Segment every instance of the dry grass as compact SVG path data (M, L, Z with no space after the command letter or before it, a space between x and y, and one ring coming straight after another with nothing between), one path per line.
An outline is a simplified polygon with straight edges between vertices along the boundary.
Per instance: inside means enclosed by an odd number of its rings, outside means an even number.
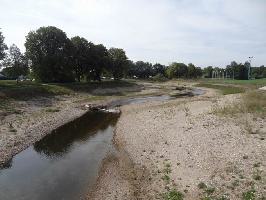
M242 95L242 99L241 102L238 102L234 104L228 105L221 107L217 107L212 111L216 114L223 115L229 115L234 116L243 113L247 113L254 114L260 116L265 116L266 114L266 92L262 91L250 91L252 92L248 92Z

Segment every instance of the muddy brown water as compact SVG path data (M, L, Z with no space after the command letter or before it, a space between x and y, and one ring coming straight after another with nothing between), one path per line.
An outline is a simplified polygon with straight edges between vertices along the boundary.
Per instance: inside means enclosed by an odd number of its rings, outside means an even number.
M104 112L87 112L86 114L75 120L55 130L50 134L15 156L11 160L6 163L5 167L0 170L0 200L63 200L74 200L83 198L87 193L90 186L95 183L101 163L108 153L114 153L115 149L112 143L113 134L115 125L119 117L119 114ZM173 98L164 94L163 96L146 97L142 97L116 101L109 105L111 107L128 104L141 103L152 100L157 101L164 101Z

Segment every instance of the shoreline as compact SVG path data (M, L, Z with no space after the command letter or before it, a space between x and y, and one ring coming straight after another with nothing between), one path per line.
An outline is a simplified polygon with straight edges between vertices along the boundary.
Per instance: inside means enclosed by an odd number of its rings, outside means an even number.
M9 115L0 121L0 168L6 168L5 163L8 163L14 156L49 134L54 130L82 116L87 112L107 107L110 102L114 101L119 97L114 96L109 99L99 100L86 100L89 95L81 93L76 96L61 96L50 98L40 98L34 99L28 102L18 102L17 105L22 106L22 113ZM97 89L91 93L93 94L100 94L104 92L137 92L141 90L142 85L125 88L120 87L111 89ZM52 111L48 111L50 107ZM59 111L55 109L60 108Z
M240 95L217 96L215 90L207 89L207 94L189 99L184 98L172 100L165 102L149 102L138 105L126 105L121 108L121 115L116 126L116 131L114 137L114 144L119 152L115 160L107 159L100 170L96 185L93 189L93 196L90 192L86 199L107 199L160 199L168 192L174 190L179 191L184 195L184 199L192 200L212 196L216 198L227 197L231 199L239 199L245 192L250 190L249 184L252 180L254 169L253 164L260 163L261 173L265 173L265 156L263 152L266 148L265 144L254 135L247 135L245 127L236 120L221 118L212 114L212 108L222 106L227 102L239 102ZM258 182L254 186L259 196L265 195L263 184ZM203 189L198 188L200 183L205 184L207 188L214 188L210 194L206 194ZM241 188L229 185L240 180ZM129 159L130 165L123 165L124 161ZM243 177L239 180L233 177ZM163 178L169 176L169 181ZM165 174L166 168L170 172ZM242 159L246 156L248 160ZM112 184L121 182L122 184ZM231 150L235 152L230 154ZM232 187L237 189L229 189Z
M5 168L5 164L17 154L24 150L50 133L55 129L80 117L90 110L111 106L112 102L125 98L132 98L127 96L123 97L114 95L108 99L98 100L88 100L86 99L90 94L78 93L76 96L61 96L50 98L37 98L29 101L15 103L17 104L13 106L19 106L19 109L22 109L22 114L13 114L9 115L0 121L0 168ZM152 84L148 83L142 83L138 85L130 87L119 87L103 89L99 88L90 93L96 95L101 95L105 93L111 94L128 93L132 93L132 97L137 96L144 96L156 94L160 95L164 93L158 88L154 89ZM51 112L45 110L51 108ZM56 110L59 107L59 111Z

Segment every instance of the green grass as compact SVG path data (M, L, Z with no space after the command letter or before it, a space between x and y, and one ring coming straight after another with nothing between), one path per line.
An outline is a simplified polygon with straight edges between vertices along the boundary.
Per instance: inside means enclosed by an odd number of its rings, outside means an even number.
M262 79L246 80L240 80L224 79L226 80L220 79L201 79L200 82L203 83L220 84L221 84L238 85L244 87L257 88L261 87L266 86L266 78Z
M179 192L174 189L172 190L171 190L165 193L164 196L164 200L183 200L184 196L181 192Z
M104 81L100 82L80 83L53 83L45 84L34 82L28 81L16 83L16 81L4 80L0 80L0 99L6 99L11 98L15 100L25 100L30 99L35 97L63 95L67 95L74 94L77 92L89 93L93 90L98 88L102 89L120 87L128 87L136 85L136 84L132 82L122 81Z
M255 192L257 192L253 189L252 189L248 191L247 191L242 194L242 199L245 200L255 200Z
M170 176L166 174L161 178L166 182L164 183L169 184L170 182Z
M209 195L215 192L215 188L213 187L207 187L205 190L205 192Z
M204 87L209 88L216 89L221 91L223 95L232 94L241 93L245 92L245 89L241 87L237 87L228 85L229 86L225 85L218 85L207 83L200 83L194 86L199 87Z

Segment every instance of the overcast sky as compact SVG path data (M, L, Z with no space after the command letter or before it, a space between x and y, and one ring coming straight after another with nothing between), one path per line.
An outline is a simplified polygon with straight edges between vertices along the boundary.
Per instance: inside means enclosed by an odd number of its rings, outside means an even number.
M108 47L116 47L123 48L126 52L128 57L134 61L140 60L165 64L175 61L187 63L191 62L202 67L207 65L224 66L234 60L238 62L245 62L249 56L254 56L253 65L266 65L266 0L0 0L0 27L5 37L5 42L10 46L13 42L24 51L25 37L30 30L35 30L41 26L46 26L50 25L58 27L67 33L68 37L79 35L96 44L101 43Z

